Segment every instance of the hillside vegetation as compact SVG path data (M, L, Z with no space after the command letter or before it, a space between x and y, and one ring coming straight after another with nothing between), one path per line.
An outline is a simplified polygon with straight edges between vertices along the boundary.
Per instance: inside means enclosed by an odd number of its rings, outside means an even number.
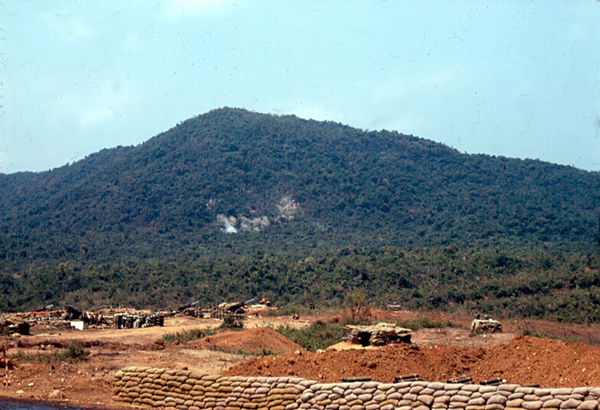
M336 304L349 289L364 289L374 300L400 302L412 307L450 308L457 306L496 312L511 306L511 313L575 321L599 321L593 306L598 296L598 212L599 174L538 161L464 154L438 143L393 132L369 132L330 122L307 121L293 116L272 116L225 107L188 120L138 146L106 149L75 163L47 172L0 175L0 309L11 310L39 307L49 303L69 303L84 307L119 303L140 306L173 306L196 298L211 304L230 298L263 295L295 304L313 300Z

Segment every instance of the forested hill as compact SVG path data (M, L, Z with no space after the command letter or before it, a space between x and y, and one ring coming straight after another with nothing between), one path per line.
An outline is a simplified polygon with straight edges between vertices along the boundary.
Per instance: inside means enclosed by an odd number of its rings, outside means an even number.
M141 263L195 264L210 260L241 260L247 255L290 255L338 252L345 249L384 250L390 247L407 251L422 249L491 249L509 252L530 251L591 253L598 250L599 174L539 161L464 154L438 143L393 132L369 132L334 123L254 113L241 109L223 108L192 118L138 146L105 149L78 162L43 173L0 174L0 291L0 306L25 306L54 299L67 292L102 292L107 283L88 289L92 276L99 281L97 268L112 274L128 264L139 264L128 272L135 277ZM275 273L267 287L277 283L279 273ZM139 281L137 289L145 289L147 283ZM104 300L111 301L117 296L103 295ZM232 287L231 292L245 293Z
M564 249L592 249L598 243L599 174L538 161L463 154L442 144L393 132L369 132L330 122L307 121L293 116L271 116L226 107L192 118L136 147L106 149L74 164L43 173L22 173L0 176L0 234L0 260L4 268L20 269L23 264L68 260L86 254L88 260L110 260L126 257L193 258L206 252L220 251L223 244L241 252L262 247L291 249L308 247L381 246L435 247L452 244L487 247L543 246ZM232 225L228 234L226 217Z

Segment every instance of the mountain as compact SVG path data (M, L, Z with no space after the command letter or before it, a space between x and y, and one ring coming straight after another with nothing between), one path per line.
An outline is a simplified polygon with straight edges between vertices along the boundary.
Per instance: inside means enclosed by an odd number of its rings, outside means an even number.
M208 260L234 260L268 252L290 256L310 252L337 252L344 249L384 249L391 246L404 250L433 249L492 249L510 252L529 251L595 253L598 247L599 174L540 161L464 154L442 144L393 132L370 132L334 123L254 113L241 109L222 108L187 120L138 146L105 149L78 162L43 173L0 174L0 288L39 287L40 275L55 275L62 270L84 272L103 266L114 275L116 265L132 263L203 263ZM73 285L42 296L28 291L19 299L5 289L4 306L24 306L58 297L56 293L87 291L87 282L81 278Z

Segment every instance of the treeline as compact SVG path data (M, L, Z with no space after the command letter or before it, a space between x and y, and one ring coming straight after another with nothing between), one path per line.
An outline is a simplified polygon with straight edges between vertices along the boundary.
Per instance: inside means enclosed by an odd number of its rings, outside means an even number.
M337 302L348 287L366 287L370 297L382 300L401 299L415 307L444 307L459 305L500 311L515 298L524 303L523 314L550 317L557 311L586 311L579 305L593 302L595 268L579 261L579 256L598 253L599 174L540 161L465 154L432 141L388 131L371 132L337 124L223 108L192 118L140 145L103 150L80 161L48 172L0 175L0 308L15 310L59 300L85 304L127 304L159 306L200 296L207 303L260 293L277 300L302 303L309 299ZM269 223L244 231L237 221L238 233L226 234L222 215L236 221L260 219ZM508 259L494 267L494 252ZM394 259L386 256L390 248L405 256ZM547 268L538 258L548 258ZM577 294L578 303L567 298Z
M600 323L600 267L598 255L574 253L542 252L509 252L492 249L461 249L456 246L408 251L395 247L364 249L348 248L332 252L264 253L224 258L214 257L194 262L168 262L152 260L85 265L62 263L45 270L25 272L17 279L6 274L0 275L3 284L0 299L0 309L37 308L49 304L69 304L84 308L113 305L158 308L173 308L198 299L202 305L213 305L226 301L266 297L281 305L307 306L311 301L321 306L342 306L345 295L354 290L362 290L370 302L378 306L396 302L408 309L431 309L452 310L459 307L474 312L478 311L500 317L531 317L578 323Z

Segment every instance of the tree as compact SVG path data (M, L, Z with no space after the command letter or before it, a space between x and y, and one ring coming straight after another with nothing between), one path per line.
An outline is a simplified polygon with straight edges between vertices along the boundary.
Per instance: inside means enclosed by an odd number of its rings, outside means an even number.
M347 294L344 301L345 305L348 309L350 313L350 322L353 324L366 323L370 321L370 308L367 301L364 291L360 290L356 290Z

